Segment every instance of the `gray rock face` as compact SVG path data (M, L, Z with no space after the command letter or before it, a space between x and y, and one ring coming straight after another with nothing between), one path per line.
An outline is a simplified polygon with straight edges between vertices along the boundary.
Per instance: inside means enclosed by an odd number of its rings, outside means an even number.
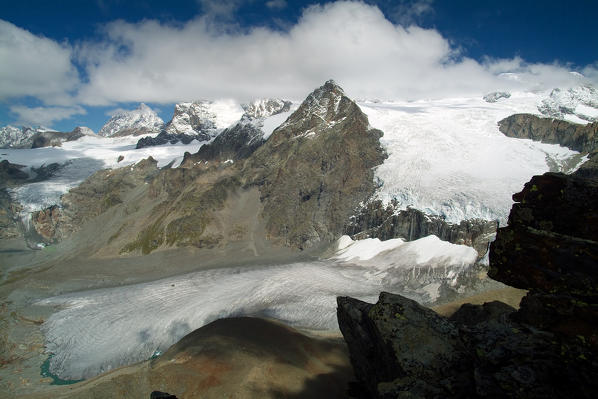
M470 393L473 382L473 376L469 371L470 359L460 338L457 326L445 318L411 300L404 297L383 292L375 306L347 297L339 297L337 314L341 331L349 347L351 360L357 378L366 388L369 397L402 397L400 393L412 395L404 397L465 397Z
M516 114L499 121L499 130L508 137L523 138L550 144L559 144L567 147L573 150L583 152L590 152L598 148L598 122L586 125L581 125L550 118L543 118L529 114Z
M501 91L496 91L498 92L493 92L485 95L483 98L486 102L490 103L494 103L498 101L503 98L510 98L511 94L510 93Z
M472 247L478 252L480 260L487 252L489 242L493 239L498 226L496 221L488 221L480 219L465 220L457 224L451 224L436 216L427 215L421 211L410 208L406 210L397 211L393 203L385 206L379 199L368 203L360 209L359 213L351 218L349 223L345 228L345 233L355 239L361 239L370 237L385 240L396 238L402 238L408 241L415 240L433 234L445 241L457 244L464 244Z
M173 134L166 132L168 131L163 130L155 137L147 136L140 139L137 143L136 148L138 149L153 146L168 144L175 144L181 142L184 144L188 144L195 140L200 140L202 137L195 135L188 135L183 133L177 134Z
M587 155L589 159L576 171L576 175L584 177L598 177L598 122L585 125L581 125L559 120L544 118L529 114L516 114L499 121L499 130L508 137L524 138L551 144L558 144L583 153Z

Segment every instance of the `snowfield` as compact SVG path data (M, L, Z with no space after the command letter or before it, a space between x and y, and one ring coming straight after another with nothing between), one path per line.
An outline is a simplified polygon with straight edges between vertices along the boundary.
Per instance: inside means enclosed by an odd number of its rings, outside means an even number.
M498 220L504 225L513 202L511 196L522 189L523 185L533 176L550 171L546 160L551 159L560 164L577 153L564 147L525 140L506 137L498 129L497 122L515 113L526 113L539 114L537 106L542 96L529 93L513 93L510 98L502 99L490 104L481 98L461 98L408 102L359 102L359 106L368 116L370 125L385 132L381 140L390 157L376 169L376 176L384 183L376 195L386 203L396 198L402 210L410 206L430 214L444 216L448 222L457 223L463 219L478 218L489 220Z

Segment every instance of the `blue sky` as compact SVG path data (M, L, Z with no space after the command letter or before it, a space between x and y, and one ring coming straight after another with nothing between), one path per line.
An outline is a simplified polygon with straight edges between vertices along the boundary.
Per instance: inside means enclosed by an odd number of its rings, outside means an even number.
M328 78L335 78L353 97L416 98L479 93L494 89L532 89L571 84L568 71L582 72L592 84L597 82L598 34L594 24L598 9L596 1L499 1L429 0L342 2L321 2L236 0L226 2L210 0L161 1L113 0L81 1L2 1L0 8L0 126L12 123L45 124L66 132L78 125L86 125L97 131L115 109L133 109L141 101L146 102L166 120L171 117L174 102L204 98L233 97L245 102L253 97L278 96L299 99ZM508 71L520 76L518 83L504 78Z

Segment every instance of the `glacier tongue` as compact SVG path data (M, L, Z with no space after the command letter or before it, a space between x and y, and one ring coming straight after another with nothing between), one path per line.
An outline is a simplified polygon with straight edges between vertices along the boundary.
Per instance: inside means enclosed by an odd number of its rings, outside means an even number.
M157 351L163 351L188 333L218 318L246 315L273 317L296 327L337 331L336 310L336 295L348 295L368 301L375 300L381 290L401 293L420 302L432 302L438 298L441 286L449 284L475 260L475 251L469 247L451 244L431 236L408 243L397 240L390 245L378 242L344 242L351 248L367 246L374 256L369 260L349 259L329 259L264 267L236 267L201 271L189 274L141 284L69 294L42 300L38 304L57 307L57 311L42 326L48 351L54 354L50 361L50 371L64 379L88 378L116 367L147 359ZM446 252L450 256L439 256Z

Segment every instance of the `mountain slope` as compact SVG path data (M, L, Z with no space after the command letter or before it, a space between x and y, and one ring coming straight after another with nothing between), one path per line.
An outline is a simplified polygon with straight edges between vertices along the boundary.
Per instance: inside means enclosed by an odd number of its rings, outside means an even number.
M285 244L302 248L337 238L348 219L359 203L368 199L375 190L373 168L383 162L385 153L379 142L381 131L370 128L367 117L354 102L345 96L343 90L331 80L309 95L301 105L245 163L243 174L246 179L259 186L264 207L264 216L269 235L281 238Z

